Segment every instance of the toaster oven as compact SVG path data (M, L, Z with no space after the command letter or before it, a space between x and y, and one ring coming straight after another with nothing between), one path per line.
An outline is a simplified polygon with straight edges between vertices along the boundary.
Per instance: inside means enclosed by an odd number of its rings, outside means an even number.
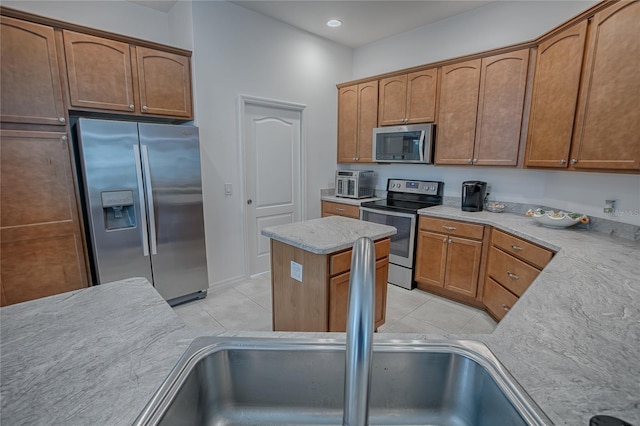
M374 193L374 171L364 171L336 170L335 195L339 197L352 198L364 198L373 197Z

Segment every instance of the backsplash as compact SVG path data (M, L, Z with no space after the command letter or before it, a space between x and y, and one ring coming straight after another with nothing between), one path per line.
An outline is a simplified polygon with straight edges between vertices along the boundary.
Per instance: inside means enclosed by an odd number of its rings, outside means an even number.
M619 222L593 216L589 216L589 223L585 224L579 224L574 226L585 229L589 229L593 231L634 241L640 241L640 226ZM520 215L524 215L528 210L540 208L548 210L563 210L554 207L501 201L505 206L505 213L510 213ZM443 202L444 205L455 207L461 207L461 197L445 196ZM494 213L498 215L502 213Z

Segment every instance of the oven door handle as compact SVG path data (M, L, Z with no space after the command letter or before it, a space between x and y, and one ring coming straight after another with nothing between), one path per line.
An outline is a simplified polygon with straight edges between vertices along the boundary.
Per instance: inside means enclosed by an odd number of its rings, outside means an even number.
M360 207L360 217L362 220L363 212L365 211L378 214L382 214L390 216L402 217L409 218L415 218L418 214L410 213L406 213L388 210L383 209L379 209L367 207Z

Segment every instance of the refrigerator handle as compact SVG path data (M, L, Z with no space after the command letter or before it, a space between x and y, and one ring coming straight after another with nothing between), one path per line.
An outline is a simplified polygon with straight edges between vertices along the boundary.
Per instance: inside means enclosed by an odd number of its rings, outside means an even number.
M140 152L138 144L134 144L133 147L134 152L138 189L140 211L141 225L143 244L143 253L145 257L149 255L149 246L147 226L146 215L144 210L145 202L143 190L144 186L142 176L142 170L140 162Z
M157 239L155 225L155 216L153 196L153 192L151 184L148 150L146 145L141 144L142 156L144 171L146 194L147 192L147 205L149 217L149 228L151 236L150 240L151 244L151 255L157 255Z

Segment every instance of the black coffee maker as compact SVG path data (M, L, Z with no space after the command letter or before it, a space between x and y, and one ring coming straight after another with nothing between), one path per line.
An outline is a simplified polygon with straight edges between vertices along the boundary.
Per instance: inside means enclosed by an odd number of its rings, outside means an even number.
M466 181L462 183L462 211L477 212L482 211L486 192L487 183L482 181Z

